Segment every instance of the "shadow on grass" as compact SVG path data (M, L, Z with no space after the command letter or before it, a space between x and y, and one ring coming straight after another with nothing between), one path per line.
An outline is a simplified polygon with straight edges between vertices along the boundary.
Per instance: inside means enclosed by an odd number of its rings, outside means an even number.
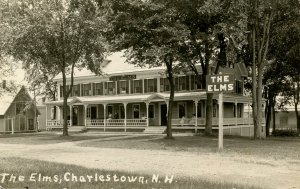
M235 188L244 189L258 189L259 187L214 181L210 181L203 179L196 179L172 176L172 175L158 175L157 173L153 173L155 176L138 172L124 172L113 170L88 169L80 166L56 163L18 158L2 158L0 167L4 174L5 173L13 174L15 176L22 176L24 177L23 181L10 182L8 177L4 179L4 182L0 184L3 188L41 188L45 189L62 188L94 189L98 188L105 189L112 188L116 189L127 188L152 188L175 189L231 189Z
M106 135L108 136L102 135L94 135L92 136L80 134L72 134L72 132L69 136L65 136L59 135L55 133L46 133L48 134L40 133L36 133L34 134L17 134L11 135L7 134L3 135L0 136L0 143L5 144L22 144L35 145L52 144L68 142L85 141L85 140L100 139L116 137L119 135Z
M142 150L157 150L180 151L194 152L199 153L199 152L204 153L217 152L218 142L218 138L215 136L175 136L175 140L168 140L164 139L164 136L148 136L129 136L122 138L122 137L111 140L107 140L85 141L82 143L78 144L79 146L105 148L137 149ZM280 138L276 137L259 140L255 140L248 138L228 136L224 136L224 154L235 155L252 155L267 158L283 159L288 157L294 159L298 159L300 156L300 138Z

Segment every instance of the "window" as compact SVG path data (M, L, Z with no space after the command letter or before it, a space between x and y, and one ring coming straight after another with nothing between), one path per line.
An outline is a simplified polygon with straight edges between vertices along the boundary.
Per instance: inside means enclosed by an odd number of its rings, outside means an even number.
M88 84L82 84L82 96L91 96L92 95L91 84L90 83Z
M156 79L145 79L144 82L144 92L146 93L153 92L157 92L157 86Z
M26 107L25 102L17 102L16 105L16 114L23 114L25 110L25 105Z
M177 78L175 78L175 90L182 91L189 90L189 76L181 76Z
M191 75L191 90L203 89L202 84L202 78L200 75L201 78L197 78L197 76L195 75Z
M238 94L243 94L243 82L238 80L235 81L235 87L236 85L235 90L235 92Z
M132 85L133 83L132 87L133 91L132 89L132 93L142 93L142 80L133 80Z
M148 114L148 118L154 118L155 116L155 106L152 104L149 105Z
M73 88L73 96L80 96L80 85L78 84L79 85L74 85Z
M95 83L94 92L95 95L103 95L103 83Z
M187 116L186 115L186 103L178 103L178 109L179 113L178 111L179 117L180 118Z
M169 82L167 78L161 78L160 81L160 88L161 92L170 91L170 87Z
M89 118L91 118L91 107L87 107L86 117Z
M139 119L140 117L140 105L138 104L133 104L133 118L135 119Z
M109 81L108 80L105 84L105 86L106 94L111 95L115 95L116 93L116 86L115 82Z
M126 80L121 80L119 81L118 82L118 94L126 94L128 90L127 82L128 83Z

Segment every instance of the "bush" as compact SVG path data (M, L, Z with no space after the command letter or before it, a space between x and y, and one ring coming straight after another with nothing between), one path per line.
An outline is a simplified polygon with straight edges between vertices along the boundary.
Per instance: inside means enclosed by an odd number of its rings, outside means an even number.
M298 134L297 131L291 130L276 130L272 132L273 137L274 136L287 137L295 137L299 136L299 132Z

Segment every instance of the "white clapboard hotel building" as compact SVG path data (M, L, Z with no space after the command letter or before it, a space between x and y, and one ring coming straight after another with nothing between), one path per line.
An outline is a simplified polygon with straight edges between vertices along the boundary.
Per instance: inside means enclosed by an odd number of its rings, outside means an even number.
M160 132L164 130L167 123L167 115L170 86L166 77L164 67L148 68L137 67L133 65L125 63L125 59L121 53L117 53L110 57L108 62L102 67L103 75L97 76L89 71L85 70L76 70L74 76L74 81L73 90L68 100L69 109L67 117L69 126L74 127L79 126L84 127L88 130L109 131L125 131L123 132L138 131L147 132L156 131ZM205 125L205 114L206 92L203 86L197 86L194 73L183 73L176 75L175 81L175 96L174 101L172 123L174 131L188 131L198 132L204 129ZM244 111L250 109L251 98L243 95L243 82L247 74L247 70L243 64L236 64L235 68L224 68L219 70L225 74L233 74L235 77L235 88L234 92L224 94L224 133L234 135L253 136L253 125L250 111ZM61 128L63 123L62 108L63 103L62 92L62 79L59 75L56 79L58 86L58 100L45 102L47 109L46 128L48 129ZM218 129L218 95L215 93L213 107L213 129ZM58 109L56 118L53 117L53 108L55 105ZM70 78L68 78L66 83L70 84ZM199 65L199 71L201 74L201 68Z

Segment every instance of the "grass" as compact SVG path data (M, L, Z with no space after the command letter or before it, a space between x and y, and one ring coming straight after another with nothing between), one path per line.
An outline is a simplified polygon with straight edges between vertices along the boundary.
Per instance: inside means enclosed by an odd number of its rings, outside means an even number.
M110 148L148 150L184 151L194 153L213 153L217 152L218 141L217 137L193 136L175 136L175 140L165 140L163 135L158 136L146 135L125 135L115 134L111 135L90 133L78 134L71 134L71 136L65 137L52 133L33 133L31 134L18 134L12 135L8 134L4 135L0 135L0 143L5 144L20 144L37 145L52 144L68 142L80 142L76 144L83 147ZM231 156L244 155L255 156L268 159L270 158L275 159L286 159L286 158L298 160L300 159L300 137L272 137L261 140L255 140L247 138L224 136L224 149L223 153Z
M154 189L158 188L167 189L258 189L257 187L226 183L221 183L204 180L195 180L188 178L176 178L174 177L171 183L164 183L165 175L160 175L159 179L162 183L152 182L152 175L142 175L139 173L134 173L111 171L95 169L88 169L83 167L56 163L18 158L0 158L0 174L5 173L13 174L15 176L24 176L24 181L11 182L8 177L2 184L3 176L0 176L0 186L11 189L22 188L26 187L35 189L39 188L44 189L61 189L65 188L74 189L100 189L98 188L105 189L134 189L145 188ZM86 175L95 175L95 173L106 176L111 174L111 181L104 181L104 182L92 180L89 183ZM78 177L83 176L88 182L72 181L65 181L64 178L65 173L72 173ZM49 176L53 179L52 182L48 181L38 181L38 176L34 179L37 182L29 181L30 175L33 173L39 173L43 176ZM119 179L123 176L123 178L127 178L125 182L117 181L112 181L115 174L117 175ZM136 182L129 182L128 177L132 178L137 177ZM58 182L54 182L54 176L57 174ZM143 178L144 183L139 182L139 178Z
M133 149L163 150L172 151L185 151L197 153L213 153L217 151L218 143L217 137L191 136L175 136L175 140L166 140L161 136L134 136L127 138L121 138L112 140L102 139L91 141L84 141L78 145L87 147L110 148ZM269 138L261 140L255 140L247 138L237 137L224 137L224 149L223 153L229 155L244 155L257 156L262 158L285 159L287 158L299 160L300 156L300 138L277 137Z

